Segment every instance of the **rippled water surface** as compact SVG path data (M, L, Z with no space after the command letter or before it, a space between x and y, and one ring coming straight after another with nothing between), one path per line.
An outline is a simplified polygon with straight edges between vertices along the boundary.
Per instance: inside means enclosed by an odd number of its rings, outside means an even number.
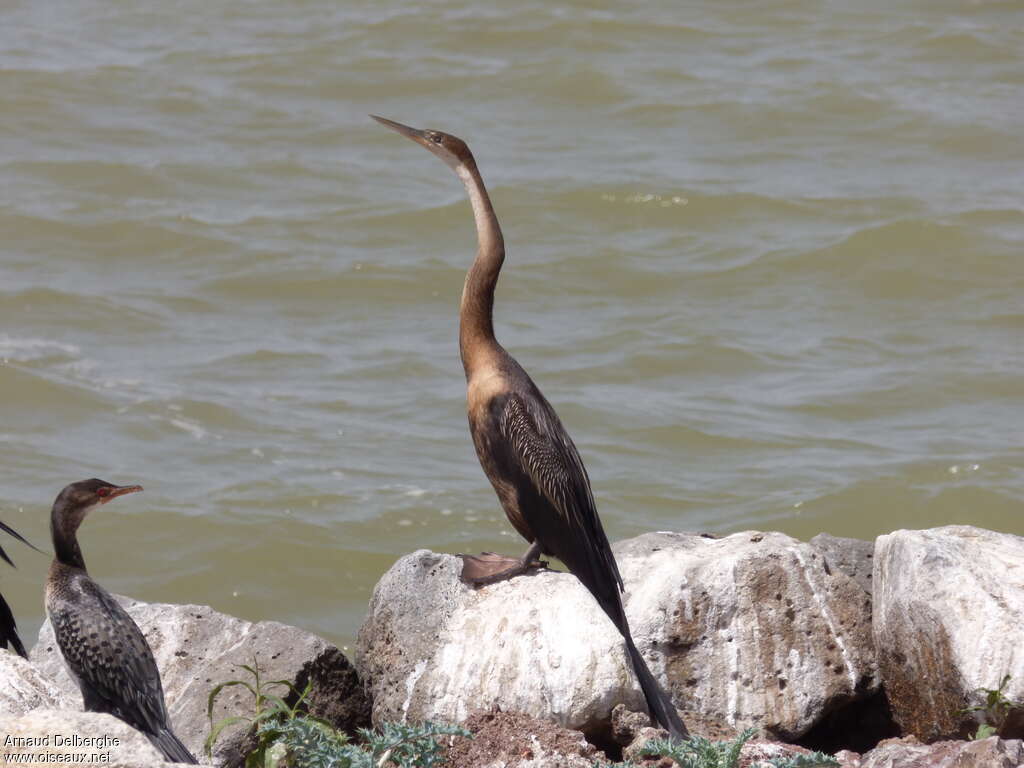
M522 551L475 459L466 427L456 316L463 276L476 247L470 212L459 181L435 158L366 118L369 112L463 136L474 150L504 226L508 254L497 297L497 334L555 404L586 460L602 517L613 540L653 529L702 530L778 529L805 538L821 531L868 538L896 528L968 523L1024 534L1024 344L1024 9L1012 2L811 3L650 3L611 12L586 4L254 2L238 4L22 0L0 9L0 518L44 546L49 506L64 483L90 476L146 486L146 493L103 508L82 531L91 573L111 589L144 599L205 603L250 619L283 619L351 645L376 578L400 555L413 549ZM2 587L30 638L39 625L46 558L11 543L20 570L0 572Z

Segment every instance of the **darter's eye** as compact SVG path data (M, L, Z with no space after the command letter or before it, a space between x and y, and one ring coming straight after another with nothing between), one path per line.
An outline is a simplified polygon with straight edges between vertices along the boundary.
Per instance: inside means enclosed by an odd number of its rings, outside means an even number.
M440 134L434 133L430 135L430 137L433 142L437 144L439 144L442 142L442 138Z

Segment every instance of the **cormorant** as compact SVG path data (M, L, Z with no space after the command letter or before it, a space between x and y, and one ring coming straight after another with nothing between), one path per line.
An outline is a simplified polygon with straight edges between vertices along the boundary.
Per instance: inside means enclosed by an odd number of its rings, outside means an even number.
M489 584L543 565L537 559L541 554L557 557L587 588L623 636L631 663L639 679L651 716L675 738L684 739L689 735L668 695L657 682L633 642L622 602L623 583L592 496L589 479L576 447L555 412L526 372L495 339L492 317L495 286L504 260L503 235L473 155L463 140L435 130L419 130L374 115L376 121L423 146L446 163L463 182L472 206L478 237L478 252L466 276L460 309L460 351L467 382L467 406L470 429L477 455L512 525L531 544L525 555L517 560L487 553L479 557L464 556L463 580L476 584Z
M110 713L142 732L168 761L197 764L196 759L170 729L160 676L152 651L138 626L116 599L89 576L76 535L77 529L89 512L119 496L144 490L139 485L119 486L94 478L70 484L56 497L51 514L51 529L55 555L47 579L45 600L46 610L63 656L82 693L86 711Z
M16 653L24 658L29 658L17 632L16 622L10 607L1 593L0 595L0 647L5 648L11 647ZM36 548L12 528L0 521L0 529L34 549ZM14 563L0 546L0 557L14 568Z

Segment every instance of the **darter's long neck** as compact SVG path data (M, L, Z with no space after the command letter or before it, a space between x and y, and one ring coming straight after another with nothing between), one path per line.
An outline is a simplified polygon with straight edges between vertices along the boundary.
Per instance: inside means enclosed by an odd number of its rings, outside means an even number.
M475 162L470 162L456 167L456 172L464 184L471 202L478 236L478 252L466 276L460 309L460 351L467 379L498 347L494 334L492 319L495 287L504 259L503 236L491 202Z

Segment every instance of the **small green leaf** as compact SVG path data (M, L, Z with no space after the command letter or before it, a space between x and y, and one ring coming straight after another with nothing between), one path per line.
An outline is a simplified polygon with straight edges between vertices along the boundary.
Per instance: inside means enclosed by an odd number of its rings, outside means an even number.
M257 695L253 687L246 682L239 680L233 680L217 684L211 691L208 697L208 706L207 710L208 716L212 724L214 703L216 698L224 688L235 686L242 686L249 690L254 697Z
M262 697L266 700L271 702L273 706L269 711L275 714L280 714L286 716L292 713L291 708L285 703L283 699L277 696L269 694L266 694Z
M996 734L996 730L997 729L986 723L984 723L979 725L974 735L972 736L972 740L982 740Z
M204 743L204 749L207 756L212 756L212 748L220 734L224 729L240 722L250 722L250 718L242 716L227 717L221 720L212 727L211 732Z

